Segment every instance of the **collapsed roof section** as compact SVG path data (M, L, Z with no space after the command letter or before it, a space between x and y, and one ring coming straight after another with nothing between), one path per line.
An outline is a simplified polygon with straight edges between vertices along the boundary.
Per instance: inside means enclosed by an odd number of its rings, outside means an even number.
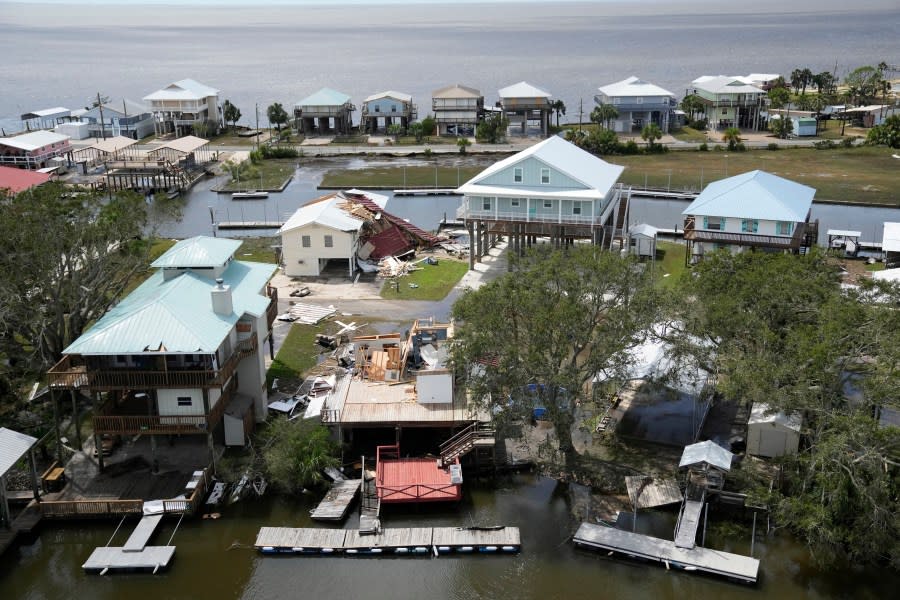
M445 240L446 238L432 234L399 217L387 212L364 193L356 189L341 193L346 201L341 207L345 212L365 221L360 233L360 250L357 254L363 259L373 259L377 260L390 256L401 256L419 248L430 248Z

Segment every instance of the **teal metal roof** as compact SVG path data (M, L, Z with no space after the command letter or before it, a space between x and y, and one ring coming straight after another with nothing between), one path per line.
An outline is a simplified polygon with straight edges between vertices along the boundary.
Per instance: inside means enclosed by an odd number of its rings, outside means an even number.
M180 241L151 264L151 267L160 268L169 268L178 267L189 268L216 267L224 265L234 254L241 245L243 241L237 240L204 236L198 236Z
M710 183L694 201L683 211L682 215L691 215L753 219L792 222L804 222L809 211L816 191L814 188L758 170L754 170L746 173Z
M296 106L341 106L350 101L350 96L329 88L323 88L313 94L297 102Z
M210 353L215 351L229 334L240 317L245 313L258 317L265 313L269 300L261 291L277 267L271 264L235 261L224 271L222 278L232 291L233 314L229 315L218 315L212 310L211 291L216 285L216 281L188 271L165 282L162 272L158 271L105 315L90 329L64 350L64 354L137 354L147 352L188 353Z

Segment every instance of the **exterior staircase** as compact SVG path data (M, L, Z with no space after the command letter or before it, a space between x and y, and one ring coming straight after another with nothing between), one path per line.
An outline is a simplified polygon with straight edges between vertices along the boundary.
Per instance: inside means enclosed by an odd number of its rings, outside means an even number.
M439 463L442 468L451 464L477 447L495 447L495 431L489 424L475 421L452 437L441 445Z
M618 205L616 212L613 242L619 242L621 248L625 247L627 236L627 228L630 204L631 192L631 188L625 189L620 188L617 193L618 197Z

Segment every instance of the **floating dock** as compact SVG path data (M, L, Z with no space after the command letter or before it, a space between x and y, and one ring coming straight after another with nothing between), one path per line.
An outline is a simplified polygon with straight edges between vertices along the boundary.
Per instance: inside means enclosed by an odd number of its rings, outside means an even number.
M361 481L359 478L354 480L347 480L335 481L321 502L310 512L311 518L315 520L332 521L339 521L344 519L351 505L360 489Z
M153 535L162 519L163 515L145 515L138 524L123 547L99 547L94 550L88 559L82 566L85 571L104 575L110 571L151 571L155 573L159 570L168 566L174 556L176 546L147 546L148 541Z
M677 568L689 571L697 571L728 578L747 583L756 583L758 578L759 560L749 557L700 547L686 548L679 548L671 541L583 522L572 539L577 546L612 551L629 557L655 561L663 564L668 568Z
M456 188L422 188L420 189L397 189L393 190L393 196L424 196L447 195L461 195Z
M376 534L366 535L357 530L263 527L259 532L254 546L264 554L306 554L327 555L340 553L346 555L419 555L461 553L487 553L506 554L519 552L521 548L520 533L518 527L474 528L403 528L385 529Z
M215 226L219 229L280 229L283 223L279 221L225 221L223 222L218 222Z

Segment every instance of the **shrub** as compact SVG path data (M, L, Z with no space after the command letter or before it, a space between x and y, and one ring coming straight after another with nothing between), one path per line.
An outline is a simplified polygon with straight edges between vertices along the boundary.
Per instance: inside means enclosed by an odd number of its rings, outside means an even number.
M840 145L844 148L849 148L854 147L855 141L858 139L857 136L851 136L841 139Z
M776 143L772 142L767 145L767 149L771 151L776 151L780 149L780 146Z
M813 146L817 149L823 150L832 149L838 146L831 140L823 140L814 142Z
M265 159L293 158L297 158L299 154L296 148L292 146L262 146L260 149L261 157ZM251 161L252 157L253 152L251 152Z
M704 142L700 144L698 148L699 151L709 151L709 147L707 143L705 142Z
M427 148L426 146L423 153L426 158L430 158L432 156L433 152L431 148Z
M724 148L722 145L718 144L717 143L714 147L714 151L715 151L719 152L724 150Z
M634 140L628 140L621 148L622 153L632 155L641 153L641 149Z
M733 150L739 152L745 152L747 149L746 145L742 142L737 142L734 146Z

